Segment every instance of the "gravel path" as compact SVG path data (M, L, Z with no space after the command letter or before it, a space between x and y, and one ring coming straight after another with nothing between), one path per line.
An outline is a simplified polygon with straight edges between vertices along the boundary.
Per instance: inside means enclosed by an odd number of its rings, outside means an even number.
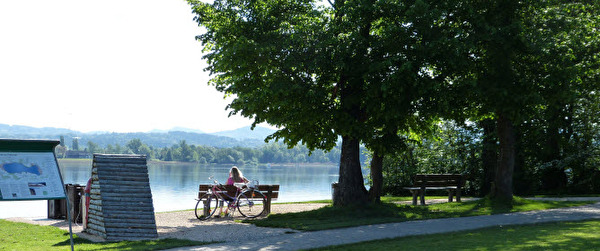
M235 222L234 219L243 219L239 217L229 218L212 218L205 221L201 221L196 218L193 211L182 211L184 212L162 213L156 214L157 229L159 234L159 238L173 238L186 239L200 241L231 241L233 236L242 239L260 239L274 236L278 236L292 232L299 232L291 229L257 227L253 225ZM317 209L329 205L324 203L313 203L309 204L272 204L271 213L297 212ZM240 212L237 212L238 217Z
M241 238L258 239L273 236L277 236L292 232L299 232L291 229L275 228L263 228L248 224L239 223L234 221L236 219L242 219L237 211L237 217L231 218L214 218L204 221L198 220L195 216L194 211L179 211L175 212L157 213L155 216L159 238L171 238L186 239L198 241L230 241L232 236L238 236ZM271 213L277 213L296 212L313 210L329 205L325 203L301 203L297 204L272 204ZM58 227L65 230L69 230L69 225L67 221L63 220L40 218L8 218L7 220L39 225L46 225ZM82 238L98 242L103 241L102 238L82 232L83 228L81 224L72 223L72 232Z
M195 250L296 250L359 242L378 239L468 230L500 225L530 224L554 221L572 221L588 219L600 219L600 202L592 205L578 207L495 215L428 220L372 225L340 229L309 232L304 232L288 229L256 227L250 224L237 223L230 218L219 219L213 218L206 221L200 221L195 218L193 211L185 211L155 214L159 238L172 238L187 239L199 241L217 241L221 243L206 246L177 248L170 251ZM328 205L314 202L313 204L272 204L272 213L294 212L312 210ZM10 220L42 225L51 225L68 230L68 222L45 219L9 218ZM73 234L96 241L102 241L97 238L81 232L83 227L73 224ZM600 201L600 198L588 198L561 198L555 200L593 200ZM428 199L428 203L436 203ZM544 200L553 200L548 198Z

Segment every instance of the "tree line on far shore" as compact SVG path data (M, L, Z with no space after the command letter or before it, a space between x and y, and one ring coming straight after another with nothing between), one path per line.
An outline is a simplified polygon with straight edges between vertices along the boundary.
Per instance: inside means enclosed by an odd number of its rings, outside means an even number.
M76 151L88 153L88 157L95 153L120 154L144 154L150 159L165 161L195 162L202 164L235 164L240 165L247 164L270 163L338 163L340 159L340 150L337 146L330 151L316 150L311 152L304 146L298 146L288 149L285 145L276 142L268 143L261 147L252 148L248 147L241 147L221 148L189 144L184 140L170 147L155 147L146 144L139 139L133 139L123 146L116 144L110 144L105 147L102 147L92 141L88 141L85 147L79 146L78 140L74 139L70 148L62 141L56 150L58 158L62 158L67 157L68 151Z

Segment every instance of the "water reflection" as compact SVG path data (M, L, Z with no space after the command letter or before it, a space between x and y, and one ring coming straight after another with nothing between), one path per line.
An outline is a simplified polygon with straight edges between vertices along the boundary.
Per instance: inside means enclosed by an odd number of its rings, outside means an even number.
M207 178L211 176L223 183L227 180L230 165L203 165L188 163L149 162L148 166L150 183L156 212L189 209L194 207L197 194L198 184L208 184L212 182ZM262 184L280 184L279 202L285 202L302 201L331 198L331 183L338 180L338 169L337 165L319 166L307 166L297 165L291 166L269 165L263 166L241 166L240 168L246 177L258 180ZM38 216L43 217L47 215L47 201L1 201L0 206L0 218L17 217L27 217ZM58 161L64 182L85 185L91 173L91 160L89 161Z

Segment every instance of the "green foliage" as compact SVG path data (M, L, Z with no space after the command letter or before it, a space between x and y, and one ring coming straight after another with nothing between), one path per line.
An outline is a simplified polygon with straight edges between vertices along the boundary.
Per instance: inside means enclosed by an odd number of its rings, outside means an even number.
M500 156L497 166L496 189L506 198L512 198L513 184L517 194L541 191L563 192L572 189L594 192L597 188L598 116L600 41L597 30L599 6L587 1L520 1L514 0L476 1L462 0L397 2L381 1L335 1L329 6L319 6L310 1L221 1L212 4L190 1L199 24L208 30L198 38L205 46L215 88L236 97L229 107L233 112L255 119L255 124L265 121L283 128L272 136L292 146L302 141L310 149L318 148L331 149L337 135L360 141L377 156L393 155L384 160L385 192L399 193L412 174L419 172L456 172L466 174L469 179L466 192L489 191L489 166L491 155ZM480 128L473 125L435 130L437 116L459 125L491 118L497 121L499 147L490 151L490 139L483 153Z
M51 138L57 138L61 135L65 137L66 142L70 142L75 137L79 137L79 144L81 149L81 144L86 144L89 140L101 147L104 148L111 144L113 147L117 144L123 147L130 141L135 139L139 139L150 147L158 148L169 147L185 139L188 144L212 146L221 148L241 146L244 147L259 147L265 144L264 138L232 138L237 135L227 136L219 136L211 134L205 134L177 131L162 132L112 133L91 133L69 132L65 134L43 134L44 130L36 131L34 130L30 132L26 131L22 132L17 129L6 132L0 131L0 136L8 138L36 138L40 137ZM258 132L261 135L265 134L264 129ZM0 129L4 127L0 123Z
M562 145L561 158L557 160L545 161L544 149L547 136L542 128L535 124L525 124L518 127L519 137L517 144L519 150L515 169L515 193L520 195L543 194L584 194L600 192L600 169L600 145L597 143L600 135L597 125L592 131L581 131ZM481 195L480 191L484 188L484 167L481 159L482 139L482 132L479 127L471 123L460 125L447 121L439 124L438 129L428 137L424 137L421 141L410 144L402 154L386 157L384 161L384 194L399 195L409 195L408 191L401 188L412 185L411 176L420 173L459 173L465 175L467 182L463 192L472 195ZM556 189L552 190L543 188L544 176L550 168L560 169L567 179L566 184L560 190ZM590 141L582 140L589 137Z
M597 31L600 9L598 5L583 1L575 1L567 3L560 1L546 1L528 9L525 14L529 17L524 36L531 44L533 52L523 56L520 60L523 71L522 77L533 84L542 98L531 119L524 122L519 129L524 136L520 139L523 151L520 156L525 175L532 179L522 179L523 193L530 193L539 190L552 193L579 192L587 193L597 191L600 187L592 180L600 175L596 167L597 163L596 159L598 146L597 141L599 131L598 124L598 92L600 88L599 69L600 37Z
M99 149L100 150L98 145L90 141L88 141L87 144L87 151L91 153L99 153Z
M72 149L76 151L80 150L79 149L79 139L77 138L73 138L72 143Z
M464 57L465 53L453 47L461 45L466 36L459 28L461 20L456 19L457 1L422 0L411 2L354 0L329 2L331 6L322 5L320 1L298 0L269 1L265 0L244 1L215 0L210 4L195 0L188 0L196 16L195 20L207 31L197 37L204 47L212 78L211 83L227 96L235 96L227 108L232 112L254 120L254 125L265 122L281 128L267 139L281 140L290 147L302 143L310 149L332 150L341 135L343 141L339 185L344 192L335 194L337 206L366 198L358 151L359 144L363 144L378 157L393 153L405 146L404 137L397 132L420 132L427 129L437 114L437 105L443 102L438 88L451 76L446 71L460 66L455 59ZM377 198L380 182L377 178L376 190L372 196ZM378 178L380 173L377 168L374 173Z
M320 69L320 65L330 64L331 56L324 44L331 41L331 34L326 29L327 11L317 8L309 1L216 1L212 4L206 4L199 1L189 1L197 15L196 21L207 29L206 33L197 37L205 46L206 55L209 65L208 70L215 76L211 81L217 89L228 95L235 93L236 97L228 107L233 115L238 113L246 117L254 118L256 124L267 121L272 125L283 128L274 134L271 138L283 138L285 143L291 146L295 145L301 141L310 148L332 149L337 141L337 135L333 132L330 119L327 115L335 103L331 96L333 88L331 82L333 75L330 69Z
M310 151L306 146L297 146L290 148L280 143L269 143L259 148L238 147L226 148L218 148L207 146L200 146L190 145L184 140L170 147L158 148L150 146L138 139L133 139L127 143L124 148L117 144L114 146L109 144L105 149L88 140L88 152L93 153L128 154L145 154L150 159L155 159L167 161L196 162L202 164L230 164L241 165L248 164L252 165L260 163L337 163L340 159L340 148L336 146L329 151L318 150ZM57 157L61 157L60 153L61 148L57 148ZM366 156L360 156L364 160Z
M456 73L447 87L446 101L455 101L459 108L449 105L439 107L442 116L449 120L468 121L503 117L514 130L515 145L504 144L507 150L514 148L516 152L514 168L515 175L506 180L514 180L515 194L550 193L596 193L600 191L598 161L600 126L599 115L600 65L599 6L588 1L527 1L521 2L500 0L491 2L465 1L460 15L465 21L459 28L469 35L465 39L465 46L469 52L462 71L451 70ZM469 180L467 192L484 191L483 186L489 186L489 180L484 180L486 170L490 168L489 160L478 161L477 156L489 158L489 147L484 157L482 138L477 132L479 128L473 127L468 144L461 144L459 139L442 136L440 146L431 143L433 139L428 135L418 144L412 144L398 155L384 160L387 181L385 190L389 193L401 193L401 187L410 184L409 176L418 172L438 173L455 172L466 174ZM447 162L453 155L461 158L457 165ZM492 155L506 157L508 152L501 156L497 146ZM505 171L513 168L507 166L508 161L502 165ZM492 143L502 139L498 136Z
M460 125L450 121L441 121L432 131L427 137L423 137L420 141L412 141L402 154L389 156L384 159L384 194L397 195L407 195L410 193L402 187L412 186L412 182L411 178L416 174L429 173L455 173L465 175L468 181L463 191L467 194L476 194L481 188L482 165L480 160L481 138L481 130L472 123Z

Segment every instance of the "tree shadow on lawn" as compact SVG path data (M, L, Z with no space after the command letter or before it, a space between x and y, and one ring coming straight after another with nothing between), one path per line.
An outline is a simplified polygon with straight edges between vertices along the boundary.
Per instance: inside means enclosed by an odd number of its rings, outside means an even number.
M588 204L590 202L566 202L544 201L531 201L516 197L511 205L496 203L488 198L472 201L435 204L424 206L401 205L392 203L374 203L344 207L336 207L328 206L315 210L296 213L273 214L264 219L252 220L244 220L243 222L250 223L263 227L290 228L305 231L313 231L357 226L373 224L400 222L415 220L474 216L547 209Z
M558 222L516 226L502 226L486 228L473 231L466 231L420 236L404 237L382 242L371 242L378 247L397 246L402 246L409 250L430 249L434 247L441 250L590 250L595 249L600 246L600 221L582 221L578 222ZM374 250L384 250L385 248L379 249L374 247ZM359 245L358 247L365 248Z
M425 235L401 237L392 239L370 241L359 243L329 247L310 250L395 250L399 247L406 250L596 250L600 245L600 221L596 220L591 221L559 222L514 226L498 226L474 230Z
M179 247L190 246L196 246L209 244L209 242L201 242L188 240L174 239L170 238L166 239L141 240L137 241L125 241L103 242L93 242L74 235L73 237L75 250L160 250ZM64 234L67 239L51 246L58 247L70 247L70 241L69 234L68 232Z
M459 217L450 212L443 211L429 206L415 206L399 205L392 203L380 203L382 204L370 203L372 204L350 206L341 208L330 206L325 207L315 210L295 213L273 214L266 218L255 220L245 220L244 222L254 224L261 227L270 227L289 228L306 231L311 231L340 228L364 225L406 221L424 219L452 217Z

